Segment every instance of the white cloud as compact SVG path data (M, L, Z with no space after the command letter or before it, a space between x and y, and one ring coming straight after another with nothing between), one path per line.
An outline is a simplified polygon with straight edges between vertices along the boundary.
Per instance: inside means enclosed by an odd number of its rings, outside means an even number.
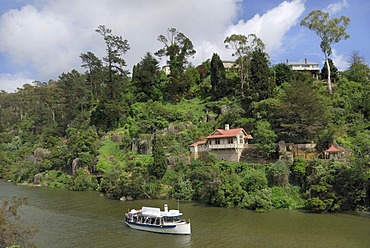
M344 71L348 69L349 64L346 57L344 55L340 54L337 53L335 49L332 49L332 59L334 63L334 64L338 69L340 71Z
M128 65L127 69L131 70L132 66L140 61L146 52L154 52L161 48L162 44L156 40L159 34L165 34L168 28L174 27L185 34L193 43L197 52L191 62L195 65L211 57L213 52L217 53L224 59L230 58L231 52L224 48L223 42L225 37L233 33L249 34L254 33L266 43L266 49L268 53L280 50L285 35L298 21L304 10L305 0L284 1L276 7L261 15L255 15L251 20L242 20L235 24L242 4L247 6L248 2L243 3L239 0L188 0L184 1L176 0L161 0L159 5L158 1L146 0L101 0L97 1L87 0L28 0L34 4L25 5L21 8L8 11L0 17L0 53L6 54L12 64L22 69L28 68L35 73L31 76L40 81L46 81L57 78L61 73L80 68L81 61L79 55L88 51L92 52L101 57L105 55L105 45L103 40L95 30L101 24L113 30L114 34L119 35L128 40L131 48L124 57Z
M63 72L67 72L74 68L79 70L81 62L79 56L83 52L91 51L101 57L105 55L105 45L103 40L95 30L97 26L102 24L113 30L113 33L127 39L131 47L125 56L126 61L128 65L127 69L131 69L133 65L139 62L141 57L148 51L153 53L161 48L161 44L156 40L159 34L167 33L167 28L175 27L191 39L196 48L202 48L202 42L205 40L213 43L225 29L236 17L238 3L234 0L215 1L211 0L190 0L184 1L162 0L159 5L158 1L144 0L102 0L98 1L76 0L35 0L33 5L26 5L19 9L10 10L0 17L0 53L4 53L11 59L11 63L17 66L30 67L37 73L36 77L42 81L54 79ZM203 56L198 56L198 61L207 55L202 51L197 51Z
M329 12L331 14L335 14L341 11L343 8L348 7L348 3L347 0L342 0L342 1L330 4L324 9L325 12Z
M35 80L30 79L25 76L21 74L14 74L4 73L0 73L0 90L3 90L7 92L13 92L18 88L23 88L21 87L25 84L30 84Z
M234 33L247 34L253 33L257 35L266 45L266 51L269 53L276 51L281 48L284 37L290 29L298 23L299 19L303 13L305 9L304 0L294 0L292 1L285 1L280 4L276 7L268 11L261 16L257 14L251 19L246 22L243 20L239 21L236 25L230 26L226 34L227 36Z

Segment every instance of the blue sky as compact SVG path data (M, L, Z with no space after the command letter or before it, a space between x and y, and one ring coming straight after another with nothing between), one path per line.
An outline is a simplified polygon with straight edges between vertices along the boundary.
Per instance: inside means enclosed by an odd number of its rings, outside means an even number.
M320 49L320 40L313 31L299 25L300 21L312 10L320 9L330 13L331 17L348 16L352 21L347 31L352 37L333 45L333 53L331 57L338 68L344 71L348 66L347 62L354 50L358 52L366 58L370 59L370 46L366 45L370 39L369 23L370 0L263 0L134 0L0 0L0 90L13 92L24 84L36 81L46 82L50 80L57 80L58 76L73 69L81 70L79 54L91 51L101 58L105 52L104 40L94 31L101 23L112 29L114 34L119 35L128 40L131 48L124 57L128 65L127 69L131 70L133 65L139 62L146 52L155 53L162 45L156 40L159 34L166 34L167 28L174 27L191 39L197 52L190 61L194 66L210 58L214 52L219 54L224 61L233 59L230 50L225 49L223 42L226 37L234 33L247 35L253 32L264 41L272 64L288 61L302 61L306 58L310 61L322 64L323 55Z

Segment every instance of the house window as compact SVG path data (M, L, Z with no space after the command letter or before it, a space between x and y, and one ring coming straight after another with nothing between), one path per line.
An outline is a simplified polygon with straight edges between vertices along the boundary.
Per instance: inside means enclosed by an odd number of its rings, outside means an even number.
M239 144L244 144L244 138L242 134L241 134L237 137L239 137Z
M228 144L233 144L233 138L228 138Z
M220 139L215 139L215 143L216 145L220 145Z

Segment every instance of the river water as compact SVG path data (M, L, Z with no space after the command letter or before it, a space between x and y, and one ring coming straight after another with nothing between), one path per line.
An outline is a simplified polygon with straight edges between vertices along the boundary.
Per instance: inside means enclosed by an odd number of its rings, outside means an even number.
M123 219L124 213L129 209L145 206L162 207L166 202L170 209L177 208L178 202L170 200L145 200L125 202L107 199L94 192L73 192L65 190L40 187L17 186L0 180L0 201L9 200L14 196L27 196L29 204L20 208L21 219L26 223L37 227L38 231L34 238L34 242L40 248L121 247L234 247L365 247L370 247L370 218L347 214L314 214L293 210L273 210L263 214L241 209L228 209L211 207L197 202L180 202L180 209L185 218L190 218L192 225L192 235L183 236L156 234L131 229L124 224Z

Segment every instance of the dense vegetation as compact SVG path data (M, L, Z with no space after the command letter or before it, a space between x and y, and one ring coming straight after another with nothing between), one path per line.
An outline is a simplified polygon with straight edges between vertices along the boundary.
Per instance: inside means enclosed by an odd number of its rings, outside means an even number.
M97 190L112 198L155 198L168 197L190 200L200 200L216 206L227 207L239 207L261 211L273 208L305 208L319 212L347 210L368 210L370 206L370 119L370 68L358 52L353 52L348 71L338 72L331 60L329 75L333 78L333 92L329 95L322 80L315 81L310 74L293 72L286 64L271 65L262 41L255 36L233 35L225 40L226 47L235 50L236 61L233 70L225 70L220 57L216 54L196 67L188 63L188 58L196 53L190 39L175 29L169 29L168 36L159 35L158 40L164 44L163 48L154 53L147 52L133 68L131 77L125 66L124 54L129 51L129 43L104 26L99 26L96 31L106 42L106 57L98 58L92 51L80 55L85 72L81 73L76 70L61 74L58 79L47 82L35 82L31 85L25 85L14 93L0 92L0 178L18 183L36 183L56 188L67 188L71 190ZM211 152L205 159L190 160L188 146L228 123L233 127L242 127L254 136L255 150L247 154L243 162L218 161ZM338 161L332 160L294 158L293 164L277 158L276 145L278 141L298 143L317 143L318 153L335 143L347 148L353 153L345 160ZM170 70L168 76L161 70L156 56L166 58ZM328 66L321 71L328 75Z

